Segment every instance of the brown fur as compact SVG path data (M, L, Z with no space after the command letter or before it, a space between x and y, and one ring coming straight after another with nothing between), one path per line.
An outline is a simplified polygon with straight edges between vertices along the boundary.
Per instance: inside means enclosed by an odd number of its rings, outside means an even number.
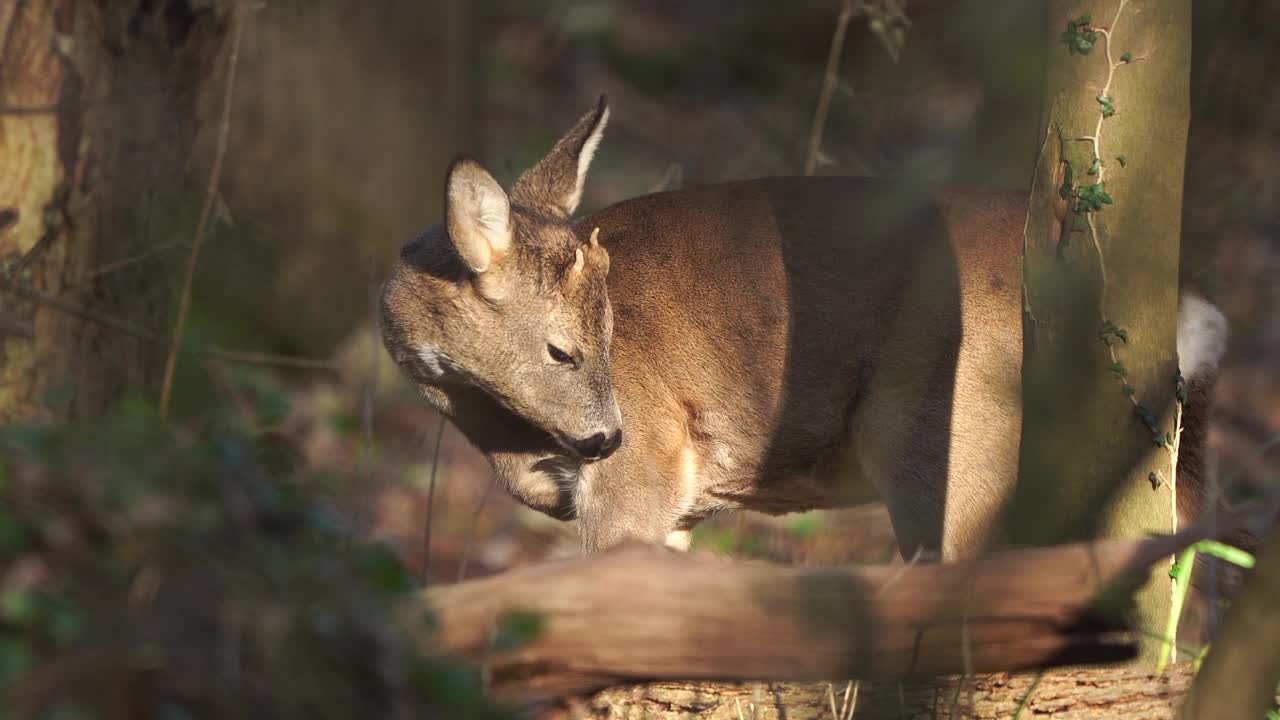
M493 268L471 273L457 257L475 238L453 238L440 227L407 244L383 297L386 347L427 396L489 459L512 493L530 506L560 518L578 518L583 548L593 552L630 537L658 542L724 508L743 508L776 513L885 500L904 555L922 550L956 558L980 548L1016 475L1021 417L1021 246L1027 199L1019 194L928 193L871 178L765 178L634 198L570 223L586 162L607 116L603 102L515 185L510 198L511 247L496 241ZM608 423L615 398L626 437L614 455L590 462L572 451L572 440L595 424ZM582 347L584 366L574 371L549 365L542 347L554 333ZM440 351L442 371L425 369L418 349L426 344ZM451 212L464 212L466 196L451 197ZM583 271L572 270L578 249L586 253Z

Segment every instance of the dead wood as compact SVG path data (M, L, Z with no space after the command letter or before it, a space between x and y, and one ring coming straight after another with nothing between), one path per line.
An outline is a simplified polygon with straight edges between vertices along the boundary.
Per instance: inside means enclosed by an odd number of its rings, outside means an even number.
M464 657L479 665L494 695L521 705L622 685L657 680L707 681L864 679L876 682L1122 661L1134 656L1138 634L1124 624L1127 597L1148 577L1150 567L1198 536L1192 531L1170 538L1113 541L1005 552L962 563L892 567L800 569L690 557L655 548L628 546L603 554L534 566L484 579L428 590L423 598L437 619L437 630L423 638L435 650Z

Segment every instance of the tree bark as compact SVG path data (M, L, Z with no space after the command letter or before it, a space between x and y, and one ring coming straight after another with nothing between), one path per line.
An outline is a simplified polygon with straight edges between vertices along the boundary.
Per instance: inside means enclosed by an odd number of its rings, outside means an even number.
M1045 106L1046 130L1033 187L1024 261L1027 319L1024 354L1024 417L1020 482L1008 515L1009 534L1017 544L1045 545L1097 537L1139 537L1152 532L1170 532L1174 523L1170 454L1152 438L1174 437L1175 351L1181 200L1189 108L1190 0L1140 4L1123 0L1053 0L1046 42L1055 49L1049 58ZM1169 582L1148 583L1139 599L1139 625L1161 634L1169 605ZM1089 54L1070 54L1061 37L1069 22L1087 13L1092 17L1077 33L1095 33ZM1144 657L1153 658L1158 644L1144 641ZM1106 333L1108 322L1123 332ZM1103 190L1111 203L1093 193Z
M1133 657L1135 636L1124 631L1124 599L1146 579L1148 566L1193 539L1194 531L1172 537L1014 551L956 564L834 569L798 569L691 558L653 548L629 546L609 553L522 569L506 574L427 591L424 600L439 628L423 637L428 647L478 662L489 685L499 698L527 704L644 680L807 680L856 677L880 681L1118 661Z
M1173 720L1191 682L1191 666L1184 663L1159 676L1134 668L1069 669L1047 672L1038 678L1035 673L999 673L966 680L955 676L931 682L858 682L856 697L851 683L663 683L609 689L585 698L574 698L554 705L539 714L540 720L658 720L697 718L701 720L827 720L844 717L856 720L897 720L904 718L942 720L1010 720L1025 697L1021 718L1053 717L1057 720L1075 720L1123 718L1127 720ZM839 714L847 707L853 707L847 715Z
M178 0L164 3L31 0L0 3L0 180L0 251L5 279L164 335L171 290L169 276L152 261L108 265L152 252L160 239L150 236L150 201L184 184L196 128L198 93L211 61L218 57L225 24L219 5ZM0 338L0 418L95 416L131 390L153 390L163 356L158 348L47 306L33 305L8 293L0 293L0 313L9 329Z

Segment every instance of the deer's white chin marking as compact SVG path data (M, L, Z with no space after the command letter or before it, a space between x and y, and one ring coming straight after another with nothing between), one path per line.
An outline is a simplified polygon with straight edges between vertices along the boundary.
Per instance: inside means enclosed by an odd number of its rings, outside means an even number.
M431 379L437 379L444 375L446 358L436 347L427 344L423 344L418 347L417 352L418 357L427 373Z

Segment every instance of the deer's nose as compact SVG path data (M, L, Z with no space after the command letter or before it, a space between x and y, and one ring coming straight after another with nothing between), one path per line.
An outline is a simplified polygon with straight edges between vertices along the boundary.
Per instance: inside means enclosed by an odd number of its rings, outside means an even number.
M593 434L587 438L574 442L574 448L584 459L595 460L607 458L615 452L622 443L622 430L618 429L609 434L601 432Z

